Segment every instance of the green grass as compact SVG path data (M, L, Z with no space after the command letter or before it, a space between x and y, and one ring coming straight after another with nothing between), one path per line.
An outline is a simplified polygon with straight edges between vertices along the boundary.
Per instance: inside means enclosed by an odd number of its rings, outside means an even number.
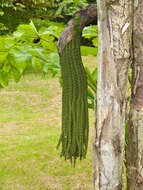
M38 74L26 74L19 83L10 82L9 87L5 88L0 91L0 190L92 190L92 140L94 125L94 115L93 111L90 111L90 131L89 148L87 158L81 162L77 161L76 168L71 167L70 162L65 162L63 158L60 157L60 150L57 150L56 147L60 133L61 121L61 89L59 85L58 79L52 79L48 77L43 78Z
M60 133L61 121L61 89L59 85L58 79L47 77L43 78L40 74L32 74L26 74L19 83L10 82L9 87L5 88L0 91L0 190L92 190L92 139L94 128L94 112L90 110L90 133L88 153L86 159L82 161L78 161L75 168L71 166L69 162L65 162L65 160L59 156L61 150L57 150L56 147ZM83 61L92 69L97 61L90 57L84 57ZM124 177L122 181L126 181Z

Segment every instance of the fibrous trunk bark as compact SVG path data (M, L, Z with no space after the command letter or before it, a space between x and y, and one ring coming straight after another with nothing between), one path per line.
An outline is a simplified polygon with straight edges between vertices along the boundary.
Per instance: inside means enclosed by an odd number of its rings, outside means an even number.
M122 180L121 182L123 160L124 156L124 140L125 136L124 134L125 128L126 92L127 81L128 75L128 71L131 61L131 47L130 49L132 43L131 38L132 32L131 9L132 0L108 0L104 1L98 0L98 16L99 38L98 61L98 79L97 102L97 124L95 128L95 140L93 144L94 156L94 166L93 170L94 180L93 179L94 186L94 190L122 190Z
M128 133L128 141L127 162L127 189L130 190L143 190L143 1L139 0L139 1L135 0L134 3L134 14L133 35L133 54L134 52L133 67L132 88L132 97L131 104L130 119L130 123Z

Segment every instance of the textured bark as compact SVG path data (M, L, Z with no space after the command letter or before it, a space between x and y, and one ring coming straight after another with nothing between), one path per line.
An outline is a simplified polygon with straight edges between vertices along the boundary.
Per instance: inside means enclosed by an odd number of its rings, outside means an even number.
M88 6L84 9L82 9L78 11L73 15L72 19L68 22L67 26L62 33L59 39L58 44L58 50L60 56L62 52L65 47L71 40L75 38L75 28L79 28L80 35L81 35L83 28L88 25L94 20L97 20L97 6L94 4L92 4ZM76 23L75 24L75 19L76 17L80 17L80 22Z
M135 0L134 5L134 15L133 36L133 50L134 55L133 68L132 89L132 99L131 103L130 120L130 124L128 134L129 134L128 139L127 163L128 170L127 171L127 189L130 190L143 190L143 1L139 0L139 1Z
M99 33L98 66L98 79L97 102L97 125L95 128L95 142L93 143L94 155L94 169L93 173L94 179L93 181L95 190L122 190L122 183L121 179L124 154L124 142L125 134L124 136L125 126L125 120L126 98L125 100L127 81L128 75L128 71L131 61L131 47L130 49L132 43L131 39L132 31L131 12L131 8L132 0L103 0L105 1L98 0L98 19Z

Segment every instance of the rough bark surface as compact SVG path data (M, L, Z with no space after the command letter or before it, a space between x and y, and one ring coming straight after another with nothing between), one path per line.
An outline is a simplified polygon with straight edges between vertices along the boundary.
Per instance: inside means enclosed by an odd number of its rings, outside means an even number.
M127 162L128 171L127 174L127 189L130 190L143 190L143 1L139 0L139 1L135 0L134 3L134 15L133 36L133 50L134 55L133 68L132 89L132 99L131 103L130 120L130 124L128 134L129 134L128 141Z
M98 15L99 37L98 62L98 79L97 102L97 125L95 128L95 140L93 144L94 154L94 167L93 171L94 181L93 179L94 186L94 190L122 190L122 183L121 179L122 171L122 167L124 155L124 141L125 137L124 133L125 129L125 120L126 98L125 100L127 81L128 75L128 71L131 61L131 37L132 31L131 12L131 8L132 0L108 0L104 1L98 0Z
M75 21L76 16L77 17L80 17L80 22L77 23L79 28L80 35L81 35L83 28L88 25L94 20L97 20L97 6L94 4L92 4L87 7L88 8L82 9L80 10L75 13L72 18L68 23L67 26L62 33L59 39L58 44L58 51L60 56L62 52L65 47L69 42L75 38L75 28L77 28Z

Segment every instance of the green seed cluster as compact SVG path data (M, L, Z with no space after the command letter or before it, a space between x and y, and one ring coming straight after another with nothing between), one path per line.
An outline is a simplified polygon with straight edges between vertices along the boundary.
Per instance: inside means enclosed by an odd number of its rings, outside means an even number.
M71 163L76 161L77 158L80 158L80 160L86 156L88 144L89 123L88 120L88 113L87 90L87 80L85 71L82 63L80 51L80 36L78 37L76 36L73 40L68 43L64 49L61 56L60 55L60 60L62 75L63 82L62 103L62 130L58 145L62 144L62 148L61 155L65 157L65 159L70 159Z

